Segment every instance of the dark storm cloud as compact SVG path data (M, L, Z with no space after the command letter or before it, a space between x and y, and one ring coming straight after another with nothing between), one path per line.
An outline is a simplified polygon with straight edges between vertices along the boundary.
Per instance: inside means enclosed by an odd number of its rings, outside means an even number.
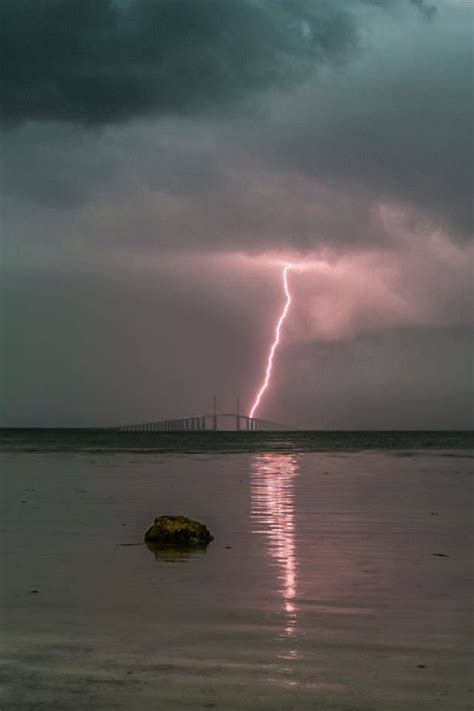
M379 201L398 202L459 238L472 232L472 56L470 30L472 10L466 2L441 6L433 22L420 22L408 8L395 14L370 11L366 47L341 68L332 66L290 92L267 92L256 108L238 115L188 116L129 121L93 130L72 123L28 122L2 133L3 191L27 203L63 210L94 203L99 215L106 200L110 219L101 219L87 232L97 240L154 244L172 243L178 248L266 247L291 244L300 249L311 249L319 239L333 243L359 244L384 238L377 225L373 230L372 207ZM113 214L120 215L126 208L128 220L113 224ZM31 220L35 233L46 218ZM76 222L72 211L68 223Z
M183 113L213 106L223 101L239 98L248 91L286 83L303 76L316 64L345 55L358 42L357 10L362 6L390 7L409 2L429 17L433 8L423 0L361 0L355 3L344 0L133 0L125 4L108 0L2 0L0 20L0 80L2 89L1 114L3 122L12 123L26 119L41 120L48 119L100 124L156 113Z
M332 72L330 81L306 88L280 109L274 130L267 133L274 139L266 153L272 163L314 181L343 186L347 192L359 192L362 186L372 200L394 201L416 209L433 223L447 229L454 238L471 236L473 227L472 185L474 176L472 117L473 102L472 5L441 8L436 21L427 25L409 23L380 25L371 49L343 72ZM294 120L294 105L298 105L298 119Z

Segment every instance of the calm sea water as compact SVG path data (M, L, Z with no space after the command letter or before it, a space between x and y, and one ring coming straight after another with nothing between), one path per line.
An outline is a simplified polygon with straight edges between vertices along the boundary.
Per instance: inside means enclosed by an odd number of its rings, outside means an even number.
M345 431L251 432L222 431L159 433L128 433L94 429L0 429L0 450L7 451L42 452L52 451L117 452L157 452L179 454L189 454L211 452L232 453L270 451L275 453L348 451L379 450L431 450L474 449L474 433L465 431L425 431L421 432L363 431Z
M473 699L469 650L472 640L472 493L473 433L421 433L357 432L120 434L103 431L5 431L0 432L2 561L1 610L0 708L17 710L142 709L312 709L354 711L388 709L472 709ZM155 516L166 512L195 516L207 524L216 538L206 551L197 554L153 553L143 543L143 533Z

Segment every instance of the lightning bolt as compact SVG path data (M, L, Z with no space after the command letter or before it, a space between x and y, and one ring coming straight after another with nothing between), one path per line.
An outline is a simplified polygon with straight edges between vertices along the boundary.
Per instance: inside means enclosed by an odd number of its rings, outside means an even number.
M262 385L257 394L253 405L250 411L249 417L252 418L260 403L261 399L269 384L271 377L274 356L280 341L280 335L282 326L286 318L290 305L292 301L288 283L288 272L293 266L293 264L289 263L283 268L283 284L286 297L286 301L276 326L275 337L268 356L265 377Z

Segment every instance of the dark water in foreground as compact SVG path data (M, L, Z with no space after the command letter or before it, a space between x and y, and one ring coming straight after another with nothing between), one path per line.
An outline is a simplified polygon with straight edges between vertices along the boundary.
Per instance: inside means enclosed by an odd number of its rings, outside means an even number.
M368 711L412 709L454 711L473 708L472 664L468 653L472 640L472 498L473 435L468 433L226 433L123 434L95 431L4 431L0 433L1 618L0 709L47 711L172 709L279 710L304 709ZM155 515L177 512L197 517L207 524L216 537L205 553L156 555L142 544L143 533Z

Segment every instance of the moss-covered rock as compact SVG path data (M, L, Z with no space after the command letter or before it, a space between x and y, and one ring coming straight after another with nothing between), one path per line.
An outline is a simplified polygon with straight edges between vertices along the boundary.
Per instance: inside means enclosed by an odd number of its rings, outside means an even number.
M198 521L184 516L171 516L165 515L156 518L145 534L145 542L158 547L189 548L197 548L207 546L214 538L210 533L207 527Z

